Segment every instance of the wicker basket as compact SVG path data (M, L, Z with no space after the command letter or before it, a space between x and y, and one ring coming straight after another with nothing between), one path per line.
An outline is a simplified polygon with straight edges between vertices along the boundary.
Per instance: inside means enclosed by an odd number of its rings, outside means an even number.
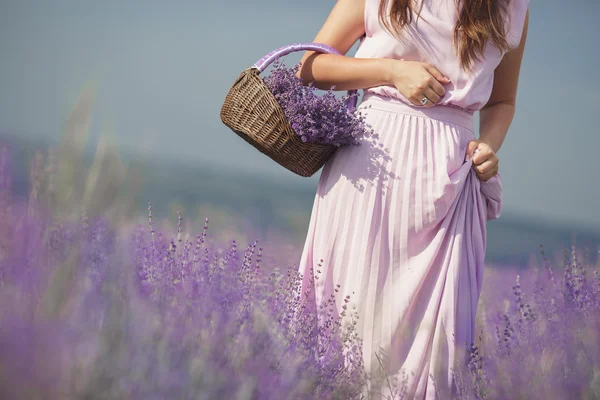
M340 54L336 50L326 45L313 43L300 43L277 49L263 57L240 75L228 93L221 109L220 115L222 122L247 142L285 168L303 177L310 177L321 168L337 148L336 146L302 142L287 120L282 109L267 86L259 75L263 71L278 58L293 52L310 50L325 53ZM357 102L355 95L348 99L346 106L351 111L355 110ZM348 94L355 94L354 90Z

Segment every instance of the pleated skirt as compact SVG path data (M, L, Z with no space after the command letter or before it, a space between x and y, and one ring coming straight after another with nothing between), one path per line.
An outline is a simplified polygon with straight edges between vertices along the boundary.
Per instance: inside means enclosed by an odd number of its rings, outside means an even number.
M482 285L486 240L486 221L500 217L501 208L501 183L499 175L486 182L480 182L465 155L467 144L475 138L473 116L463 110L442 106L427 108L412 107L399 101L366 94L358 109L375 131L377 138L365 138L359 146L340 147L322 169L313 206L307 235L298 269L303 276L301 292L310 288L311 309L317 311L331 297L335 297L335 307L339 313L349 295L348 310L354 307L358 315L357 333L361 339L364 365L371 380L366 390L372 398L447 399L455 389L451 367L466 360L466 351L474 341L475 315ZM404 398L398 392L402 386Z

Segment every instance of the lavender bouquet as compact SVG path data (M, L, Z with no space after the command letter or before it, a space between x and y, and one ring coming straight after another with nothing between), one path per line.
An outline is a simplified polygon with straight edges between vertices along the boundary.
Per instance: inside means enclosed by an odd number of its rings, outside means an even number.
M340 98L334 94L334 86L320 97L316 92L317 88L312 84L304 85L302 79L296 76L300 66L300 62L291 68L286 67L284 63L278 60L273 63L273 71L263 80L271 91L282 108L293 130L300 138L304 142L333 145L337 147L348 145L360 145L360 139L374 134L371 126L366 123L363 115L349 111L344 103L351 97L357 96L357 94L347 95Z

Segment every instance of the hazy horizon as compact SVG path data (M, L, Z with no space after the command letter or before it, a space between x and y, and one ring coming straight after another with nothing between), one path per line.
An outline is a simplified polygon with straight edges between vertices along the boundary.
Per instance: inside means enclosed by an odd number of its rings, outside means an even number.
M168 4L154 0L122 2L111 0L100 2L57 0L53 2L11 0L0 5L0 48L4 57L0 67L0 83L4 89L0 99L0 131L31 137L59 137L64 119L82 88L91 81L97 85L98 93L92 136L96 138L104 131L116 134L123 149L201 165L208 163L214 167L259 174L265 178L315 188L319 173L308 179L295 176L261 154L223 126L218 115L224 95L240 72L270 50L294 42L311 41L334 3L311 0L290 6L286 1L262 0L249 4L238 0L229 3L180 1ZM597 2L581 2L569 7L556 0L532 1L530 29L520 81L517 114L499 156L506 212L542 218L550 223L571 223L600 229L600 213L597 209L600 191L596 176L600 171L596 161L600 138L595 120L599 107L592 97L600 85L593 76L600 57L598 52L580 50L596 48L600 35L595 23L600 7ZM287 58L290 64L298 59L298 55Z

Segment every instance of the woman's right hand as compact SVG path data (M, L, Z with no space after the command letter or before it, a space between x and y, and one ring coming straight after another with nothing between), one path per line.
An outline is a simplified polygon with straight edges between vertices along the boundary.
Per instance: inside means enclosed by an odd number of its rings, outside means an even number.
M417 106L433 107L445 93L445 89L443 85L451 82L438 69L424 62L389 59L388 70L388 78L389 84L395 86L398 91L412 103ZM425 96L429 100L424 104L421 102Z

